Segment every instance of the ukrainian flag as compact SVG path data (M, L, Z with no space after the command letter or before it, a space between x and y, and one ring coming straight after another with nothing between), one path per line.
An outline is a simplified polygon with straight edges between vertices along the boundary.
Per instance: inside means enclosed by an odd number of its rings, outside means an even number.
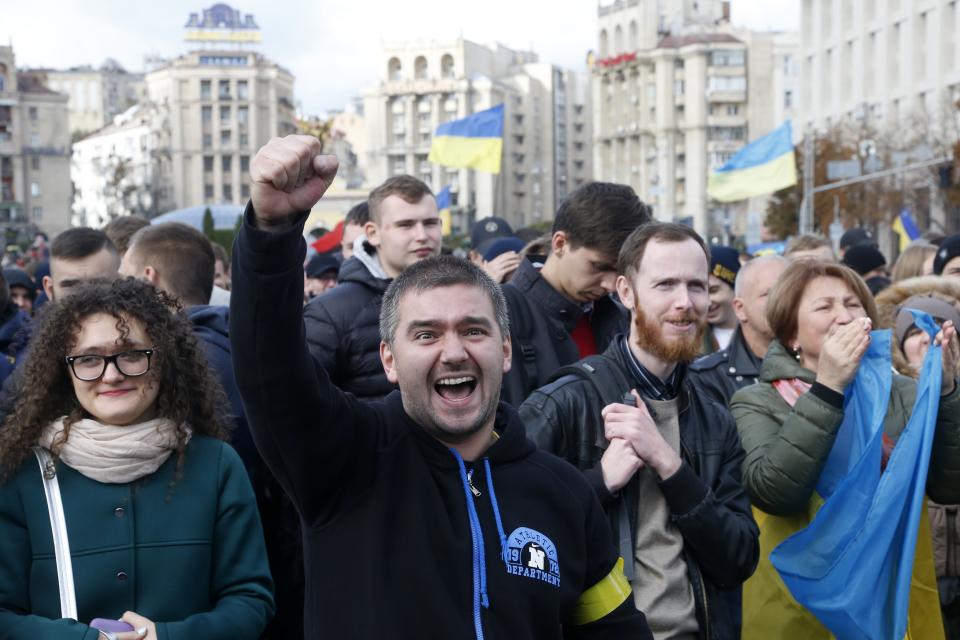
M791 123L789 121L765 136L749 144L736 153L730 160L709 177L707 192L710 197L721 202L732 202L770 193L797 184L797 177Z
M452 231L451 196L451 189L449 185L436 194L436 202L442 226L442 235L446 236L450 235Z
M445 123L439 126L433 136L428 160L439 165L462 168L470 168L496 174L500 172L503 143L503 128L504 104L474 114L466 118Z
M919 238L921 234L916 224L911 215L908 211L904 210L897 217L892 225L892 230L898 234L899 238L899 251L902 252L906 249L910 242Z

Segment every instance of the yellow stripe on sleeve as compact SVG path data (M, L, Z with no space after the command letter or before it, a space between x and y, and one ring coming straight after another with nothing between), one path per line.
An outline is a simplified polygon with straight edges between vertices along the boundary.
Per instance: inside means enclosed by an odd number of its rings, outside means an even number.
M591 623L603 618L612 612L624 602L631 594L631 587L625 577L623 570L624 562L623 558L618 558L617 562L609 574L597 583L582 593L571 617L572 625L583 625Z

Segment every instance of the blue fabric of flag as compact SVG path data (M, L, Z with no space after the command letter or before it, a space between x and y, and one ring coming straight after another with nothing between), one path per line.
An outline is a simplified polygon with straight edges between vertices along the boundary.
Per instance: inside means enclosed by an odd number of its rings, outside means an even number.
M766 164L786 154L793 152L792 131L791 121L787 121L775 130L744 147L732 156L729 161L716 170L716 173L728 172L755 167Z
M438 211L442 211L451 207L451 187L448 185L438 192L435 197Z
M892 383L889 330L872 332L872 342L846 395L844 419L816 489L825 500L810 525L785 540L771 554L771 561L796 600L814 614L838 639L902 640L906 632L912 573L919 524L940 397L942 348L932 343L939 328L928 314L914 311L917 326L931 334L931 345L923 363L912 415L897 441L885 471L881 473L882 429Z
M439 136L482 138L502 138L503 132L504 104L473 114L465 118L444 123L437 128L434 135Z

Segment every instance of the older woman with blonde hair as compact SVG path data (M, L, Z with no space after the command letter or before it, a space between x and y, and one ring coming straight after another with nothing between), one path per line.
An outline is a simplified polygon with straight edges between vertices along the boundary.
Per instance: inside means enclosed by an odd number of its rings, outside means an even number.
M831 635L808 610L794 600L771 564L770 553L790 532L804 527L816 509L816 488L845 416L844 391L852 383L871 340L871 331L878 315L875 303L861 277L843 265L803 259L790 264L769 296L768 320L775 337L762 364L759 384L740 390L730 401L745 452L742 480L754 506L761 533L761 558L757 573L744 586L744 638L772 637L773 628L783 637L827 638ZM944 376L927 486L930 496L945 503L960 500L960 397L954 375L958 355L956 331L952 323L946 323L936 339L944 341ZM895 374L883 426L887 438L893 443L904 429L913 407L918 385L912 379ZM940 629L940 619L931 620L930 606L917 621ZM930 558L928 583L934 583Z

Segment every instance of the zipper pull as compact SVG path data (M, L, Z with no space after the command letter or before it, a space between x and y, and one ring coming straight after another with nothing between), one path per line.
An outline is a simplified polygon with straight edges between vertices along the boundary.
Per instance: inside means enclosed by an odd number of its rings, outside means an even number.
M473 483L472 478L474 471L473 469L470 469L467 474L468 484L471 491L475 497L481 497L481 492L475 487Z

